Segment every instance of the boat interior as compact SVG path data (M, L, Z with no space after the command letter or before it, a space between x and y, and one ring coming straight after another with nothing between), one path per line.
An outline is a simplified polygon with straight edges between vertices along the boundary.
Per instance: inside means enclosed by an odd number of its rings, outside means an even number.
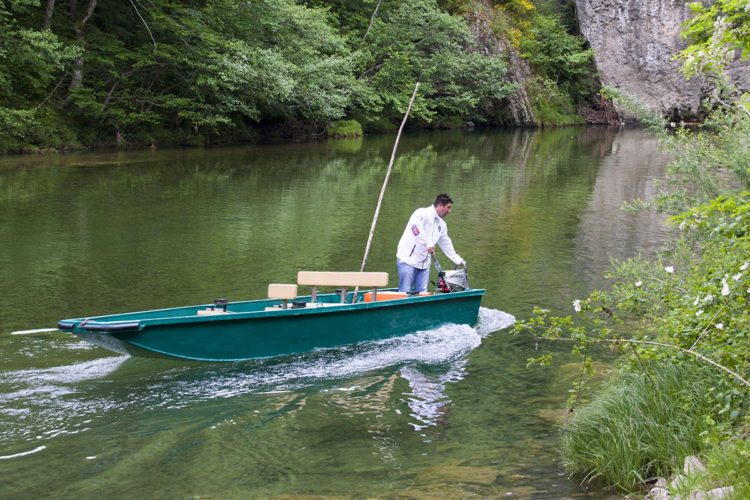
M353 303L365 303L404 299L417 295L424 296L432 293L400 292L392 288L387 288L389 276L387 272L340 272L318 271L299 271L296 284L271 283L268 287L268 298L264 299L236 302L231 302L225 298L217 299L211 304L116 314L91 318L92 322L119 322L169 318L181 318L189 316L217 316L241 313L278 311L290 309L305 309L338 306ZM302 296L298 295L299 286L311 288L311 294ZM332 292L320 293L320 288L335 288Z

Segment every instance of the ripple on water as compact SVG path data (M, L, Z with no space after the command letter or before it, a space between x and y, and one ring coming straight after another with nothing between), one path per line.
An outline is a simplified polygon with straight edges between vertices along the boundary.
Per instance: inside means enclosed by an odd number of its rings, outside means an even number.
M290 392L325 382L340 380L388 367L408 366L402 374L414 388L410 403L421 425L430 425L440 404L443 384L463 379L463 358L482 343L482 338L513 323L514 317L501 311L481 307L477 328L450 324L400 337L331 349L321 349L307 354L236 363L176 363L117 356L57 367L0 372L0 414L5 416L0 423L0 437L11 442L21 439L44 439L51 436L81 432L89 428L92 420L118 412L133 413L148 409L173 409L186 407L201 401L229 399L252 393L261 394ZM431 379L423 379L410 364L435 365L450 364L448 372Z

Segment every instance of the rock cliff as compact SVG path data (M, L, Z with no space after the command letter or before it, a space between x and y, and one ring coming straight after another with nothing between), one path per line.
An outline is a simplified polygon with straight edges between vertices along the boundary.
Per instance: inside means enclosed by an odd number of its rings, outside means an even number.
M500 57L508 63L508 76L511 82L517 85L515 91L509 96L506 108L495 112L499 119L509 125L518 126L535 126L537 123L527 91L527 82L531 77L531 71L528 64L511 44L493 33L492 28L498 14L486 0L478 0L474 5L473 9L466 15L466 20L473 37L477 45L477 50L484 55L490 57Z
M595 63L603 84L616 87L629 94L637 97L649 107L674 120L689 120L699 114L701 100L710 90L706 79L696 76L687 81L680 71L681 64L671 58L685 47L680 36L681 23L691 15L686 4L691 0L576 0L577 15L581 32L595 52ZM750 86L750 72L745 64L734 68L732 73L739 88L746 89Z

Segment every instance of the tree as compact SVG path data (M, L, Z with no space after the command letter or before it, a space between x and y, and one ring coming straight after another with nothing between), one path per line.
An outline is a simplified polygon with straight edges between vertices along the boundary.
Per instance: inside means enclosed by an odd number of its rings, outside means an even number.
M747 0L717 0L707 5L697 2L688 4L693 14L691 18L684 22L682 28L682 37L690 43L678 56L683 62L684 66L683 70L688 77L699 73L711 71L721 73L736 57L735 51L739 51L741 60L746 61L750 56L750 7Z

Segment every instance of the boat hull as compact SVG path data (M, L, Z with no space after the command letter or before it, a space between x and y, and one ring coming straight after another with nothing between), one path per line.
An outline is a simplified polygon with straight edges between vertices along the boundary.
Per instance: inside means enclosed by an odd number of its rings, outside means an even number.
M60 330L70 332L92 343L116 352L138 356L164 357L206 361L236 361L301 353L314 350L394 337L429 329L448 323L472 325L476 323L484 290L468 290L460 292L374 302L336 303L341 298L333 294L318 296L320 302L312 304L309 297L299 297L304 307L282 310L278 300L253 301L227 304L227 314L197 315L208 306L199 306L59 321Z

